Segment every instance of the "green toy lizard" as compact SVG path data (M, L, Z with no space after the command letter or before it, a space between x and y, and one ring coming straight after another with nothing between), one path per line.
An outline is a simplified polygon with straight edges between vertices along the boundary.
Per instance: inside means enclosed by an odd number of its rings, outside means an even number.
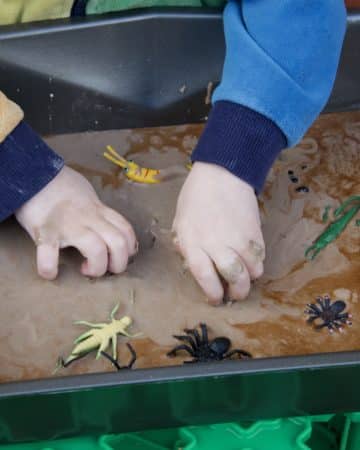
M354 195L349 198L333 212L335 220L328 225L327 227L314 242L311 246L306 249L305 254L305 258L312 260L316 257L318 253L339 236L344 230L350 222L360 210L360 195ZM329 208L327 207L323 216L323 220L327 220ZM356 221L355 225L359 226L359 221Z

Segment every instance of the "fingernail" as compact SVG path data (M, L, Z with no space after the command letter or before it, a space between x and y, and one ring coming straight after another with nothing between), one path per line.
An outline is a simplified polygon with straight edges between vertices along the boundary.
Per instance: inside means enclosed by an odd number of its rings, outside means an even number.
M212 306L217 307L223 304L222 300L218 301L219 300L214 300L207 298L206 299L207 303L211 305Z
M237 260L230 264L225 267L218 267L219 272L222 277L225 281L226 282L225 287L229 284L234 284L236 283L238 279L244 271L244 267L242 263L237 259Z
M250 240L249 243L249 247L251 252L255 257L261 261L263 261L265 258L265 251L264 246L260 244L253 240Z

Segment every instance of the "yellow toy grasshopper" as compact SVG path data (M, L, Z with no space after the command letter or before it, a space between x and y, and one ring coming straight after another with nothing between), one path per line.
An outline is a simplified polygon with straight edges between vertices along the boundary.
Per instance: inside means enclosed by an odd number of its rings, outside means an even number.
M66 360L59 358L55 371L62 367L67 367L73 362L85 356L98 348L96 359L99 359L101 355L108 357L113 363L113 365L117 358L117 335L121 334L128 337L135 337L140 335L131 335L125 330L132 324L132 320L129 316L125 316L118 320L114 318L114 317L119 307L119 303L112 311L110 315L111 323L92 323L84 321L76 321L75 325L84 325L92 328L79 336L74 342L75 346L70 355ZM104 352L112 341L112 349L113 359L109 358ZM132 353L131 346L127 345Z
M127 178L133 181L140 183L153 184L158 183L161 181L156 177L160 174L160 170L147 168L143 168L131 160L127 160L120 155L108 144L107 149L108 152L104 152L104 157L115 164L122 168Z

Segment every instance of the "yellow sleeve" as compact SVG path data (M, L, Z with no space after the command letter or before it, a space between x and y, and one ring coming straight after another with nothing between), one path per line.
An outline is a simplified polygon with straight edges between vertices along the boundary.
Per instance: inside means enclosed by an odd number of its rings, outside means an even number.
M0 91L0 143L4 141L6 137L10 134L23 118L23 112L19 106L10 100Z
M73 0L0 0L0 25L4 25L22 22L27 22L43 20L69 17L73 3Z

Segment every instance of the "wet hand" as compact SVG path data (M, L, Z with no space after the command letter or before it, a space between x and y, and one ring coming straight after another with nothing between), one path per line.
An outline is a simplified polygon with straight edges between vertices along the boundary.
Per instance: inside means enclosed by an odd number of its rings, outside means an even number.
M221 167L212 164L196 162L193 167L179 195L176 213L173 225L174 239L174 244L185 260L185 264L190 270L212 304L220 304L223 300L225 294L232 300L244 299L250 291L250 281L261 276L263 272L263 261L265 257L265 247L261 229L258 205L254 191L249 185Z
M55 279L58 273L59 252L61 248L72 247L78 249L85 259L81 267L81 274L92 277L98 277L103 275L108 271L118 274L126 270L129 257L134 255L137 250L137 242L133 229L126 219L113 210L105 206L99 199L90 183L81 175L68 167L64 167L58 175L42 190L16 211L16 218L31 237L37 246L37 269L40 276L49 280Z

